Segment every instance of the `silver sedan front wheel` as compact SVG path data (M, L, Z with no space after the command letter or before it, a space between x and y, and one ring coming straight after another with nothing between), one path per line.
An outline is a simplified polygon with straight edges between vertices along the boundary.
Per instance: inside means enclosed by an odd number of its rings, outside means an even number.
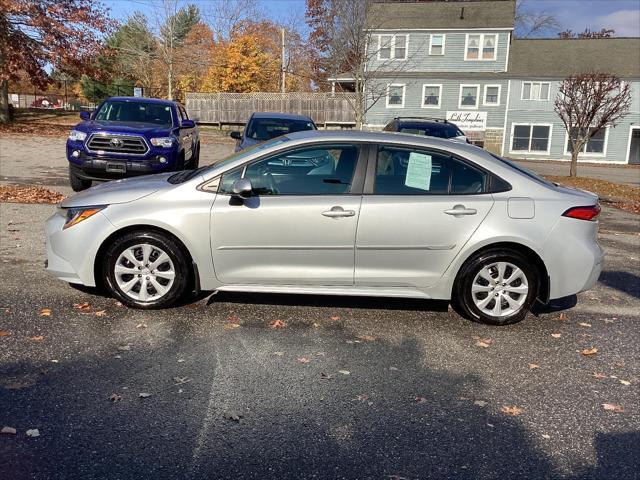
M176 275L172 260L162 249L147 243L143 243L128 248L121 253L116 262L113 272L118 285L123 292L130 297L141 302L147 302L160 299L170 290Z
M529 290L529 282L524 272L514 264L507 262L498 262L483 266L473 280L471 287L473 300L477 308L485 314L495 317L507 317L520 311L525 303Z

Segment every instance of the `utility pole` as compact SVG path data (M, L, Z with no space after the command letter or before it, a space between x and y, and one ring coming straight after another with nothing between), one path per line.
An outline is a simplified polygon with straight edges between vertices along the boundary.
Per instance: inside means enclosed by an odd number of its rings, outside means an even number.
M286 72L285 67L285 30L283 27L281 30L281 93L285 93Z

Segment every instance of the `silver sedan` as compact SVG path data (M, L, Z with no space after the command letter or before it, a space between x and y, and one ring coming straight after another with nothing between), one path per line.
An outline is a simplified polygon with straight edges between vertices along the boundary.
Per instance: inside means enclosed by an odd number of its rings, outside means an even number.
M91 286L104 286L121 302L134 308L162 308L196 290L398 297L451 300L457 310L470 319L498 325L520 322L536 300L543 302L581 292L594 286L602 268L603 252L596 241L599 208L597 195L555 185L501 158L473 146L446 140L402 134L354 132L301 132L281 137L235 154L221 162L197 170L141 177L102 184L65 200L46 224L48 271L63 281Z

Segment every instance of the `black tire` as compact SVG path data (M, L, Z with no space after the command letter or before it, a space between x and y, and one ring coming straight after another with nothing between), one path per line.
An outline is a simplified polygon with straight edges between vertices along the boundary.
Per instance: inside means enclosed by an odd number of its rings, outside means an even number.
M200 143L197 143L196 146L195 151L190 162L190 168L192 169L196 169L199 167L200 151Z
M122 303L132 308L145 309L157 309L171 306L184 296L191 282L190 260L179 244L169 236L158 232L148 231L138 231L124 234L110 245L105 254L102 266L102 275L106 286L110 293ZM147 244L160 249L168 255L173 265L175 276L172 284L167 292L158 299L145 301L133 298L123 291L118 284L115 273L116 262L121 254L127 249L138 244ZM156 291L152 285L149 290ZM138 287L139 294L142 283ZM133 294L136 294L134 284ZM137 276L144 275L144 271Z
M175 167L175 171L180 171L185 170L185 158L184 151L181 151L179 155Z
M72 170L73 169L69 168L69 179L71 187L74 192L79 192L87 189L91 187L93 181L79 178Z
M466 261L458 273L454 287L452 303L456 309L465 317L476 322L493 325L508 325L518 323L524 319L537 297L539 286L539 274L536 267L523 255L517 251L506 249L493 249L476 254ZM508 262L523 271L528 287L528 291L520 309L511 314L502 316L492 316L480 309L474 301L472 290L473 283L481 269L498 262ZM475 294L483 299L493 295L501 298L498 293L491 291L485 297L483 292ZM520 295L508 292L503 295L510 295L511 299L520 300ZM486 280L487 287L500 290L500 285L495 286ZM496 298L488 302L488 306L495 305ZM504 301L500 300L504 306L508 305L506 298ZM516 287L523 284L517 282L513 283Z

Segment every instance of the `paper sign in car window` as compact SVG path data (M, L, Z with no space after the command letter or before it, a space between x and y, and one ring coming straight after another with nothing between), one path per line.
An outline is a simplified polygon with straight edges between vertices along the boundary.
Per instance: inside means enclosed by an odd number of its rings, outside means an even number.
M409 160L406 173L405 182L406 186L427 191L430 189L430 183L432 171L432 156L415 152L411 152L409 156Z

